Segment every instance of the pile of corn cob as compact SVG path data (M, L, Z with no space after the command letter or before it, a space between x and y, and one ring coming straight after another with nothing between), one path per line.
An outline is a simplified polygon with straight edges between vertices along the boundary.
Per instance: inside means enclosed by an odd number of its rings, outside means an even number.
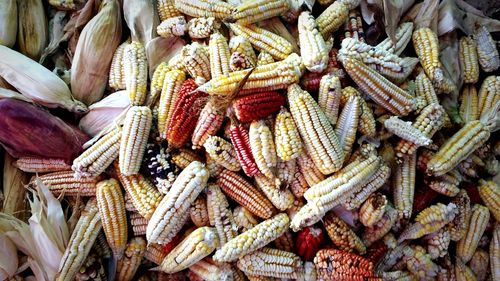
M500 280L500 164L500 140L497 133L500 107L500 61L496 44L485 27L476 27L473 35L457 33L459 73L455 78L440 60L440 43L436 31L417 22L401 21L393 40L389 38L370 46L365 38L358 0L317 1L313 14L301 1L275 0L161 0L140 4L117 0L89 1L29 0L39 7L29 13L16 1L0 0L10 21L0 31L0 54L14 58L11 63L0 64L0 125L0 140L5 150L2 216L14 216L27 221L25 187L50 191L66 207L70 238L62 242L55 280ZM30 45L26 41L26 17L36 18L47 11L56 18L91 14L80 35L75 49L48 51L66 46L47 44L47 33ZM19 270L8 271L0 261L0 276L10 280L32 280L36 270L24 264L26 251L19 248ZM150 50L154 40L181 40L183 46L171 50L155 64ZM16 69L12 65L22 60L23 65L42 68L31 78L36 86L26 89L18 76L33 76L24 69ZM130 9L149 8L152 12L143 23L130 16ZM12 245L0 215L0 242ZM74 116L52 110L51 114L39 106L60 107L78 114ZM57 98L42 91L59 86ZM139 36L138 26L155 27ZM130 33L121 25L122 15L129 26ZM80 119L80 130L68 124ZM71 56L72 64L56 63ZM114 37L107 42L101 39L105 34ZM18 25L19 33L9 32Z

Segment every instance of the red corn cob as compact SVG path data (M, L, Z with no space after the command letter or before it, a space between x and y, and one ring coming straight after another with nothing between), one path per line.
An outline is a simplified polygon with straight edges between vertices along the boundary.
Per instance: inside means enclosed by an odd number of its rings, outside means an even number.
M324 234L322 229L318 227L311 226L305 228L298 232L296 240L297 254L302 258L307 261L309 261L313 259L316 253L324 240Z
M194 92L198 86L193 79L188 79L183 83L170 120L167 127L167 140L170 145L175 148L179 148L185 145L189 139L195 128L198 118L206 100L207 94L199 91Z
M346 78L345 80L346 75L345 71L341 68L340 64L337 59L337 55L338 51L337 49L332 49L329 53L329 60L328 65L326 70L320 73L310 72L306 72L302 77L300 83L303 89L309 92L318 92L319 88L320 81L323 76L327 74L332 73L339 77L343 88L346 86Z
M279 111L281 106L283 106L285 102L285 97L274 90L270 92L262 92L244 96L237 99L233 102L233 108L235 112L237 119L241 122L250 122L256 120L262 119L274 113Z
M388 249L383 240L378 240L371 246L367 249L367 252L365 256L368 260L375 264L382 258L387 251Z
M315 255L314 262L316 267L318 279L325 280L343 280L360 281L365 280L370 277L375 277L374 269L373 263L359 255L335 249L322 249Z
M201 147L207 138L212 135L215 135L220 128L224 119L224 113L219 112L211 101L209 101L202 110L196 125L191 139L192 143L194 149Z
M249 134L247 130L241 125L236 126L231 124L230 131L230 135L231 141L235 149L242 168L244 172L247 176L252 177L260 172L256 164L250 148L249 138Z

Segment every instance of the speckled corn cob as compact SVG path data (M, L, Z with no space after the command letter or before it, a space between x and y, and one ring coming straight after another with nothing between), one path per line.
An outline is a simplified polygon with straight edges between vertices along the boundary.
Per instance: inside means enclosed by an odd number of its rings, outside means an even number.
M318 280L365 280L370 277L375 277L374 266L370 261L358 255L340 250L334 249L321 249L316 255L314 259Z
M241 125L233 126L235 125L231 124L230 131L231 142L236 150L237 156L243 171L247 176L251 177L260 172L255 162L255 160L251 150L248 131Z
M459 110L460 116L465 123L479 119L479 103L478 94L475 85L464 85L460 97L461 101Z
M243 36L231 36L229 43L229 47L231 52L230 63L230 68L232 71L236 71L251 68L257 65L257 57L250 42Z
M236 151L231 143L218 136L211 136L206 139L203 145L206 151L213 160L218 164L231 171L238 172L241 168L237 155Z
M235 223L237 226L240 233L246 231L259 223L252 213L245 208L241 206L237 206L233 211L233 216Z
M95 178L83 178L75 179L73 171L60 171L46 174L38 177L44 185L46 185L53 195L57 197L62 194L65 196L80 196L84 197L89 196L95 196L96 189L96 185L99 180L99 177ZM37 182L32 180L29 185L35 184Z
M257 0L253 1L242 1L236 8L233 12L230 17L230 22L235 22L240 25L248 25L252 23L258 23L266 19L281 15L289 9L289 2L285 0Z
M238 280L234 276L235 274L232 269L232 267L228 264L217 264L209 259L204 259L194 264L189 267L190 272L192 272L206 281L221 281Z
M365 230L362 236L362 240L367 247L369 247L375 242L384 237L391 229L397 221L398 214L397 210L393 208L390 204L387 204L385 212L381 219L376 222L373 226L365 228Z
M258 250L239 259L237 263L238 268L247 274L250 275L297 279L303 272L302 263L299 257L293 253L285 251L265 247L264 249Z
M213 17L208 17L206 18L193 18L188 21L187 25L189 36L192 38L206 38L211 37L209 36L220 28L220 22L216 19Z
M258 121L251 122L249 133L250 147L256 164L259 169L266 177L271 178L275 178L275 169L277 164L277 160L276 151L271 131L269 127L263 120Z
M72 169L75 173L75 178L84 177L95 177L103 173L112 162L117 158L119 154L120 142L122 134L122 128L116 128L102 136L96 143L95 143L86 150L78 157L73 162Z
M209 47L203 46L197 42L193 42L192 44L184 46L182 50L183 62L185 66L187 71L197 82L200 81L200 85L211 79L210 60L210 56Z
M131 105L142 105L146 99L146 95L148 75L148 66L146 58L146 52L144 46L140 42L134 41L125 47L123 61L125 85L130 98Z
M140 237L133 237L127 245L124 253L124 257L118 261L117 266L117 273L116 278L120 281L128 281L132 280L136 272L140 265L144 255L146 248L146 242L144 238Z
M128 111L125 118L123 128L120 144L119 161L120 171L125 175L130 175L137 174L140 168L146 147L147 141L152 124L152 113L148 106L133 106Z
M352 96L348 100L345 104L339 117L338 121L336 125L335 132L344 151L345 159L348 158L351 152L353 144L356 139L356 134L359 121L361 113L360 97Z
M73 280L78 271L83 264L92 247L97 236L102 227L101 219L97 203L95 199L91 199L87 203L72 233L65 251L62 257L56 277L56 280L60 281L65 280Z
M214 78L223 75L228 75L230 71L229 66L230 55L228 43L226 38L222 34L218 33L215 33L210 36L209 45L209 51L210 67L211 77Z
M290 107L290 111L304 143L306 149L319 170L325 175L336 171L341 168L344 158L344 153L337 137L331 125L326 116L321 110L310 94L302 90L298 85L294 84L288 88L288 100Z
M260 52L257 58L257 66L261 66L269 64L276 62L275 61L272 55L265 51L260 51Z
M486 280L487 275L489 272L489 256L487 251L481 249L477 249L469 263L469 266L471 270L472 270L478 281L481 280Z
M467 229L471 214L470 199L465 190L460 190L458 194L452 199L451 203L456 204L458 212L453 220L449 223L448 228L450 233L450 237L452 241L458 241L464 236Z
M293 204L294 198L293 194L287 189L281 189L279 185L278 186L275 178L275 181L261 174L256 174L255 178L257 185L263 192L266 196L278 210L283 211L287 209Z
M323 219L323 223L328 235L333 242L335 246L341 250L351 252L355 251L363 255L366 251L366 248L362 241L341 218L337 217L333 212L329 212Z
M236 24L229 24L230 29L237 35L243 36L245 38L259 51L265 51L272 55L276 60L282 60L292 53L292 47L291 43L284 38L278 35L264 29L258 27L254 25L243 26Z
M129 213L130 224L132 227L132 231L134 235L134 236L138 236L145 235L147 226L148 220L136 212L131 212L133 213Z
M360 11L357 10L359 9L354 9L350 11L349 10L348 19L347 21L344 25L343 32L341 35L341 41L345 38L352 38L360 41L361 42L365 42L365 34L363 28L363 23Z
M305 150L304 152L302 152L297 160L298 164L299 171L303 177L306 182L308 186L313 186L319 183L325 179L326 178L316 166Z
M71 169L71 166L66 163L64 159L54 158L27 157L21 157L15 161L15 166L19 169L25 172L32 173L43 173L63 171L67 171Z
M492 38L489 32L485 26L480 26L474 34L474 38L477 44L477 53L480 65L485 72L492 72L496 70L500 65L500 58L495 42Z
M189 210L191 220L195 226L199 227L206 226L210 226L209 215L209 213L207 207L207 199L203 196L200 195L193 203L190 208L190 212Z
M231 13L234 8L234 6L229 3L224 2L216 0L199 0L195 1L181 0L175 0L175 6L179 11L192 17L214 17L218 19L224 19L230 16Z
M319 87L318 102L319 107L321 108L332 125L335 125L337 121L340 103L340 100L342 95L340 79L336 75L332 74L327 74L322 77L320 81Z
M496 220L496 221L500 221L500 188L496 182L492 181L487 181L480 179L478 189L480 197L491 213Z
M169 243L182 227L184 223L183 218L189 214L189 208L206 184L209 176L209 172L201 162L194 161L185 168L179 175L168 194L162 200L153 214L149 222L146 234L148 241L163 244Z
M144 167L148 170L151 177L155 185L162 194L166 194L175 180L179 172L178 168L175 165L172 160L172 156L170 154L167 150L165 143L158 144L156 143L148 143L146 147L144 158Z
M299 133L290 113L285 107L282 107L276 118L274 130L274 137L275 139L277 156L284 161L288 161L292 159L296 159L300 155L302 151L302 142L300 138Z
M218 176L217 183L226 195L259 217L266 219L270 218L274 212L274 208L271 202L256 188L241 176L228 170L225 170Z
M395 37L396 41L392 41L390 37L385 39L376 46L377 49L393 52L396 55L400 55L404 50L412 38L413 26L413 22L405 22L400 24L396 31Z
M89 280L92 281L102 281L107 280L103 265L102 258L101 260L97 253L93 248L84 261L80 268L79 268L74 280L77 281Z
M414 278L422 280L432 280L437 274L439 267L431 260L429 255L426 252L424 248L419 246L410 247L408 246L404 248L404 260L408 269L412 274Z
M165 20L161 22L161 24L157 26L156 31L158 35L165 38L169 38L171 36L183 36L185 33L187 29L187 24L185 18L182 16L175 16L177 17L172 17Z
M448 249L450 241L451 241L449 232L447 229L443 228L438 231L429 235L425 238L427 241L427 251L431 258L431 259L435 260L439 257L444 257L448 253Z
M217 262L230 262L235 261L243 256L259 249L263 247L283 234L288 229L289 219L287 215L283 213L281 213L256 225L252 229L248 230L237 236L224 245L223 247L215 252L213 259Z
M492 236L489 247L489 256L491 271L491 276L494 281L500 277L500 224L497 222L493 231Z
M388 80L380 74L360 61L346 56L342 61L345 69L349 75L360 88L373 100L378 104L395 115L402 116L407 115L415 108L414 99L411 95Z
M386 196L380 193L374 193L364 202L359 211L359 217L360 221L364 226L369 227L373 225L383 217L387 204L388 204Z
M363 98L360 99L361 113L358 128L360 132L364 135L369 136L375 136L376 132L376 125L374 116L372 111L366 102ZM349 86L350 87L343 88L341 92L340 105L344 107L346 103L351 96L357 96L361 97L360 93L354 88Z
M478 103L479 111L479 116L482 117L486 115L488 111L493 109L496 104L500 101L500 76L489 76L484 79L479 92L479 99Z
M177 9L174 4L175 0L158 0L157 4L157 8L160 19L160 21L163 21L173 17L179 16L181 15L179 11Z
M378 170L368 179L363 188L356 192L351 195L346 201L343 205L346 209L351 210L355 209L361 205L365 200L367 200L370 195L377 190L389 179L391 172L390 168L386 165L382 164Z
M215 184L210 184L207 188L206 192L207 196L207 207L210 225L214 227L217 234L219 242L217 248L221 247L227 243L230 240L237 236L237 226L233 218L233 215L229 207L229 204L225 196L222 192L219 186Z
M109 86L116 90L126 89L126 85L124 71L124 56L126 47L131 43L127 41L123 43L116 49L111 63L109 75Z
M220 128L224 119L224 114L217 109L213 100L209 100L200 113L198 120L191 138L191 141L193 145L193 149L196 149L202 146L209 136L214 136Z
M462 76L464 83L471 83L473 84L477 82L479 78L479 65L477 51L477 44L471 37L465 36L459 39L459 58L461 70L462 72Z
M319 73L327 69L329 48L323 37L318 30L318 26L314 18L309 12L305 11L301 13L298 19L298 28L301 56L303 58L303 62L306 68L310 71Z
M472 208L470 218L467 229L464 236L458 241L456 254L463 262L467 262L471 259L486 228L490 215L488 208L478 204L475 204Z
M337 30L347 21L348 17L349 10L354 8L359 4L359 0L343 0L339 1L336 1L327 8L317 17L316 21L318 25L319 30L325 39L328 39L331 35L331 34Z

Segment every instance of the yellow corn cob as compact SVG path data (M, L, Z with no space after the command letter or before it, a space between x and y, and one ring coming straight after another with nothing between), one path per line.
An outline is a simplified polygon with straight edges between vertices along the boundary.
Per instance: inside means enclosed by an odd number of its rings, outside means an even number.
M180 70L172 70L165 73L163 82L161 90L161 93L158 110L158 130L160 134L160 137L165 138L166 136L166 129L168 125L170 119L182 85L186 78L186 76L184 72Z
M114 254L117 259L121 258L126 247L127 239L127 222L125 206L121 189L119 183L115 179L103 180L97 184L96 197L104 232L109 245Z
M182 52L178 52L177 54L170 58L170 59L167 64L167 69L168 71L173 70L180 70L185 72L186 70L183 60Z
M206 281L232 280L238 280L232 276L236 275L232 268L229 264L216 264L209 259L204 259L194 264L189 267L190 272L194 272L199 277Z
M376 49L388 51L393 53L396 55L400 55L404 50L412 38L413 26L413 22L405 22L400 24L396 30L395 38L396 40L394 41L389 37L385 39L376 46Z
M376 132L376 125L372 110L370 108L366 102L363 98L360 99L361 113L360 118L358 126L359 131L364 135L369 136L375 136ZM341 106L345 106L346 103L351 96L357 96L361 97L360 93L356 89L352 87L348 86L348 87L342 89L341 93L340 104Z
M362 241L346 223L342 219L338 217L333 212L329 212L323 219L323 223L328 235L336 247L344 251L352 252L354 250L360 254L364 254L366 252L366 248Z
M32 173L42 173L63 171L67 171L71 169L71 166L66 163L64 159L54 158L27 157L22 157L17 159L14 165L19 169L25 172Z
M211 34L217 31L220 27L220 22L216 19L213 17L210 17L206 18L192 18L187 24L188 32L190 37L193 38L206 38L210 37Z
M53 195L57 197L62 194L65 196L95 196L96 190L96 185L100 178L85 178L75 179L73 171L60 171L46 174L38 177L44 185L46 185ZM30 185L37 183L33 179L30 183Z
M247 25L253 23L258 23L266 19L281 15L289 9L289 2L285 0L256 0L252 1L242 1L236 8L233 12L230 17L230 21L235 22L240 25Z
M360 221L364 226L368 227L372 226L383 217L386 207L388 203L386 196L380 193L374 193L364 202L359 211L359 215Z
M374 225L370 227L366 227L362 237L364 244L368 247L386 235L391 229L397 221L398 213L390 204L387 204L385 212L381 219L374 224Z
M235 7L232 4L221 1L215 0L198 0L194 1L186 0L175 0L175 6L179 11L192 17L214 17L218 19L225 19L230 16Z
M209 48L200 44L194 41L192 44L184 46L182 50L183 62L187 71L195 80L200 81L201 84L211 79L210 66L210 59Z
M238 172L241 168L235 149L231 143L218 136L209 136L206 140L203 145L210 157L212 159L218 164L231 171Z
M56 277L56 280L60 281L67 280L73 280L78 271L83 264L92 247L97 236L102 227L101 220L97 203L95 199L90 199L87 203L72 233L65 251L62 257Z
M148 66L146 58L146 52L144 46L140 42L134 41L125 47L123 61L125 85L130 98L131 105L142 105L146 99L146 95L148 75Z
M75 178L84 177L95 177L101 174L119 155L120 142L122 135L122 128L116 128L103 136L95 143L86 150L78 157L73 162L72 169L75 173Z
M318 26L314 18L309 12L305 11L300 14L298 21L298 29L301 55L305 67L310 71L320 73L324 71L327 67L329 58L328 54L330 49L323 37L318 30Z
M319 183L325 179L326 178L317 167L312 160L308 154L304 150L300 155L298 159L298 164L299 170L302 175L308 186L313 186Z
M215 33L210 36L209 45L210 69L211 73L211 77L214 78L223 75L228 75L230 71L229 66L230 55L228 43L226 38L222 34L218 33Z
M496 182L492 181L486 181L480 178L478 189L480 197L491 213L496 220L496 221L500 221L500 188Z
M444 76L441 63L439 59L439 44L437 36L430 28L426 27L421 27L414 31L412 36L413 44L416 53L425 72L431 81L437 85L439 85L444 81Z
M134 106L130 108L125 117L120 145L119 158L119 165L121 173L125 175L132 175L138 173L141 165L150 131L152 124L152 113L148 106Z
M210 225L208 208L207 203L207 199L203 196L198 196L198 197L193 203L190 209L190 217L195 226L200 227L204 226L208 226Z
M459 259L457 259L455 265L455 272L454 270L456 280L463 281L476 281L477 279L476 275L474 273L469 266L468 266L463 262Z
M289 42L284 38L278 35L264 29L258 27L254 25L244 26L239 25L235 24L229 24L230 29L237 35L240 35L247 39L257 50L261 51L265 51L272 55L274 59L282 60L288 57L292 52L293 48L290 42Z
M448 230L444 228L443 228L438 231L425 238L427 241L427 250L432 260L436 259L440 257L444 257L448 252L448 247L451 240L450 235Z
M185 169L191 162L196 161L202 161L201 157L198 156L194 151L187 149L181 148L177 153L172 156L172 160L176 166L177 166L181 169Z
M229 46L231 54L230 61L230 68L232 71L236 71L245 69L255 67L257 63L257 57L250 42L243 36L232 36L229 42Z
M238 268L249 275L296 279L303 274L302 262L296 254L289 252L266 247L249 254L239 259L237 263Z
M268 178L275 178L275 170L277 163L277 159L275 146L273 140L272 133L270 129L262 119L258 121L254 121L251 123L249 131L250 145L255 162L260 171Z
M133 212L129 214L130 222L134 236L138 236L145 235L147 226L148 220L136 212Z
M216 251L213 257L214 261L219 262L230 262L235 261L243 256L259 249L263 247L283 234L288 229L289 219L287 215L283 213L281 213L256 225L252 228L235 237L227 243L220 249Z
M287 161L298 158L302 151L302 143L296 126L289 111L284 107L282 107L276 118L274 129L274 136L276 144L276 148L277 156L284 161Z
M381 164L380 168L368 179L364 186L361 190L354 193L349 197L343 205L347 210L352 210L358 207L374 192L379 188L387 181L390 176L391 172L390 168L386 164Z
M464 236L467 229L471 214L470 199L465 190L460 190L458 194L454 197L451 203L456 204L458 212L454 219L450 222L448 228L450 235L452 241L458 241Z
M412 213L414 197L415 185L416 163L416 154L414 154L404 158L402 163L396 168L394 180L393 185L393 198L395 206L398 211L398 215L399 219L407 220L411 217Z
M432 261L430 257L426 252L424 248L420 246L414 246L412 247L406 246L403 251L404 253L403 262L405 260L406 266L413 276L413 278L420 280L433 280L437 274L439 267Z
M179 16L181 15L180 13L175 6L175 0L158 0L157 3L157 8L160 19L160 21L163 21L173 17Z
M222 192L219 186L214 184L210 184L207 188L206 192L207 196L207 206L210 225L214 227L219 239L218 248L223 246L230 240L234 238L237 234L237 227L235 222L233 218L233 215L229 207L229 204L225 196Z
M177 17L172 17L162 21L161 24L157 26L156 31L158 35L165 38L169 38L171 36L183 36L185 33L187 29L187 24L185 18L182 16L175 16Z
M418 102L417 103L417 111L421 110L428 105L434 103L440 103L434 89L432 83L424 72L420 72L418 76L416 77L415 82L415 91Z
M477 278L477 280L485 280L489 271L489 256L487 251L481 249L477 249L474 254L470 262L469 261L469 266L472 271Z
M165 76L169 69L167 65L167 62L161 62L156 68L151 79L150 88L150 95L148 96L149 100L147 102L153 101L157 101L158 96L161 92L163 87Z
M327 74L322 77L320 81L318 97L318 104L320 108L321 108L332 125L335 125L337 121L340 103L340 101L342 94L341 86L339 78L333 74Z
M500 101L500 76L489 76L484 79L479 92L479 99L478 103L479 109L479 116L481 117L485 116L488 112L490 110Z
M185 238L165 257L161 263L160 268L163 272L170 273L178 272L194 264L210 254L218 245L218 238L216 230L210 227L199 227Z
M317 17L316 21L318 25L319 29L325 40L327 39L347 21L348 17L349 8L354 8L359 4L358 0L342 0L334 2L330 5ZM351 3L356 5L351 5L350 1Z
M118 260L117 267L117 272L116 279L120 281L128 281L132 280L136 272L140 265L144 255L146 248L146 242L144 238L140 237L133 237L127 245L124 255L122 259Z
M200 162L194 161L185 168L179 175L169 192L162 200L153 214L148 224L146 236L148 241L160 244L165 244L169 243L182 227L184 223L183 218L189 214L189 208L199 194L205 186L209 177L209 173L205 166Z
M465 123L479 119L479 101L477 91L475 85L463 85L462 92L460 98L461 102L459 110L460 116Z
M240 233L248 230L255 226L258 222L257 220L252 213L245 208L241 206L237 206L233 211L233 216L235 223L240 231Z
M336 125L335 132L339 139L340 144L343 149L345 157L344 159L348 158L351 152L353 143L356 139L356 134L359 121L361 113L360 97L352 96L348 100L345 104L339 117L338 123Z
M109 86L114 89L117 90L125 89L126 87L125 79L124 74L124 56L126 47L131 43L128 42L124 42L116 49L111 63L109 75Z
M293 194L287 189L280 189L280 186L276 184L276 182L261 174L256 174L255 178L257 185L278 210L283 211L287 209L293 204L294 198Z
M368 96L378 104L395 115L401 116L408 115L415 107L414 97L404 90L395 85L380 74L360 61L349 57L343 57L342 63L343 63L345 69L354 81Z
M261 66L269 64L276 62L275 61L272 55L265 51L260 51L260 52L257 58L257 66Z
M492 280L497 280L500 276L500 223L497 222L493 231L492 236L489 247L489 257L491 270L491 274Z
M319 170L326 175L334 172L340 169L344 160L344 153L337 136L327 118L321 110L310 94L302 90L296 83L288 88L288 101L290 106L290 110L293 118L304 143L306 149Z
M459 57L460 65L462 72L462 76L464 83L471 83L473 84L477 82L479 77L479 66L477 52L477 46L475 41L471 37L465 36L459 39Z
M477 53L480 65L485 72L492 72L496 70L500 65L500 58L495 42L492 38L489 32L485 26L481 26L475 31L474 38L477 44Z

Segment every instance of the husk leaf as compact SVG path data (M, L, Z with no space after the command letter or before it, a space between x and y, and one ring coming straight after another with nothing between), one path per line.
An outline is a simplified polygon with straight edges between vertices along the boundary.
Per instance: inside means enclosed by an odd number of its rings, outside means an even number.
M145 46L154 38L158 37L156 30L159 23L159 17L156 11L154 4L157 1L143 0L123 0L123 6L124 18L129 28L131 33L132 41L139 41Z
M37 62L48 43L48 24L43 5L42 0L24 0L22 1L18 1L18 35L17 39L20 52L34 60Z
M28 183L29 179L28 175L19 169L15 167L15 162L16 160L7 153L5 153L4 161L3 176L3 190L5 198L3 204L3 212L10 214L20 219L24 219L26 214L25 212L27 205L25 201L25 197L26 191L24 184Z
M16 41L17 31L18 26L17 5L17 0L0 0L0 44L9 47L13 47Z
M33 103L33 100L15 91L0 87L0 99L9 98L15 99L31 103Z
M158 65L162 62L167 62L171 58L180 52L181 52L182 48L186 43L182 38L174 36L168 37L170 38L157 37L150 41L145 47L149 70L149 77L151 78Z
M439 8L439 12L438 35L440 36L458 28L468 35L472 35L474 33L476 26L485 26L491 32L496 32L500 31L500 20L490 18L486 16L480 11L476 9L462 0L446 0L441 2Z
M67 13L64 11L57 11L54 16L49 22L49 43L42 53L39 61L42 65L47 57L52 54L57 50L62 39L65 34L64 32L64 28L68 21Z

